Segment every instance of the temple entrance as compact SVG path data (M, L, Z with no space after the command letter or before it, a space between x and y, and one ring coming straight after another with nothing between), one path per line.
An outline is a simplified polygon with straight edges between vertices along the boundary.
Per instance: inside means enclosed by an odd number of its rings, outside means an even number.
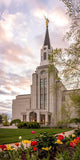
M45 115L41 114L40 117L40 122L41 124L45 124Z
M34 112L30 112L29 117L29 121L32 122L37 122L37 114Z

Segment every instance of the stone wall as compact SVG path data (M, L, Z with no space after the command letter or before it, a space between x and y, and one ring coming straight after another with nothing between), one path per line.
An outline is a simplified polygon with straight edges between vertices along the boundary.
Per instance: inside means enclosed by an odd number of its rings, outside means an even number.
M20 95L15 97L17 98L13 100L12 105L12 120L15 119L21 119L22 121L22 115L26 113L26 111L30 109L31 107L31 95L29 94L27 95Z

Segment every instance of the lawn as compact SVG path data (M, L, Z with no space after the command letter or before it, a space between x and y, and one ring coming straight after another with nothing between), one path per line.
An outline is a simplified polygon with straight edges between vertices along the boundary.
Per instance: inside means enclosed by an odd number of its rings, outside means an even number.
M71 130L69 129L55 129L51 128L50 130L50 128L44 129L45 128L39 129L2 129L1 127L0 132L0 146L1 144L5 144L19 142L19 136L22 136L23 141L25 139L33 139L34 138L41 133L46 132L48 132L50 134L55 134L67 131ZM37 133L36 134L32 134L32 130L33 130Z

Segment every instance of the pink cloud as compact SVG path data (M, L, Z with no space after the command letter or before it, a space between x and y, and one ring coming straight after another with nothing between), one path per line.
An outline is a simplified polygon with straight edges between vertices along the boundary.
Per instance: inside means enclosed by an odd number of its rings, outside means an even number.
M0 0L0 6L5 5L7 7L10 5L11 1L12 0L6 0L8 1L4 0Z

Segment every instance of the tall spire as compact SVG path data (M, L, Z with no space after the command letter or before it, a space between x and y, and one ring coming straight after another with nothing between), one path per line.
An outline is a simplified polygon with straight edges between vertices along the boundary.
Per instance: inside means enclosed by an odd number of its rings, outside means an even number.
M46 44L48 47L49 50L50 48L50 41L49 36L48 27L49 19L48 18L44 18L46 19L46 31L44 43L44 47Z

